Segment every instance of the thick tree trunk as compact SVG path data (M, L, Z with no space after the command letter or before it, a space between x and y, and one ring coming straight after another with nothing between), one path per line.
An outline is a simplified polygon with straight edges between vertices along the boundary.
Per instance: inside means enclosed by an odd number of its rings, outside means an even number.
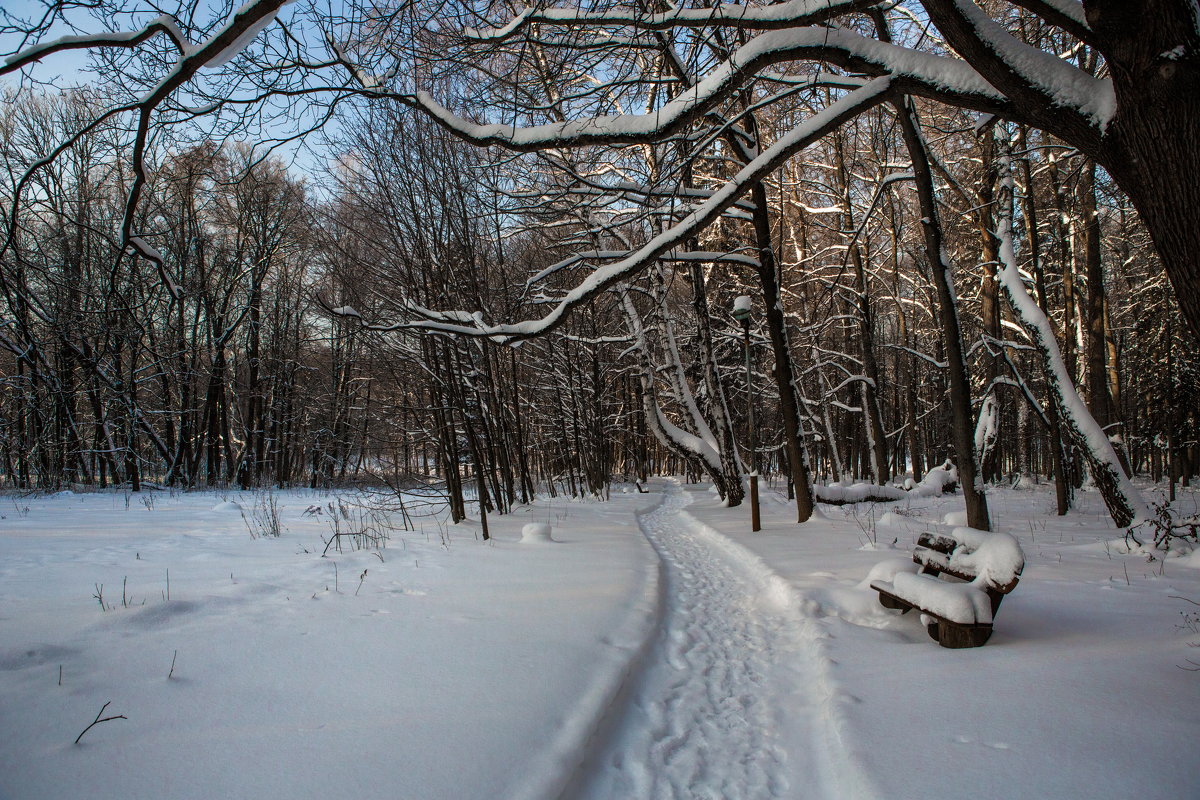
M1200 337L1200 227L1196 222L1196 211L1200 206L1200 72L1200 36L1194 3L1187 0L1145 0L1136 4L1123 0L1084 0L1085 14L1111 71L1118 111L1107 127L1098 160L1119 183L1141 215L1173 287L1187 325L1195 337Z

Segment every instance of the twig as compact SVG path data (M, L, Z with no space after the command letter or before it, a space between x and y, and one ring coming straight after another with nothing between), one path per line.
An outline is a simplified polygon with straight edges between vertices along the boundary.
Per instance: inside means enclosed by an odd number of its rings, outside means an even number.
M172 679L176 661L178 651L175 649L173 657L172 662L168 676L168 680Z
M117 715L101 718L106 708L110 705L111 701L107 701L101 708L96 717L79 735L73 743L78 744L84 735L94 726L101 723L118 719L128 719L123 715Z
M369 571L365 568L360 576L360 583L356 589L355 596L358 596L359 592L361 589L366 576Z

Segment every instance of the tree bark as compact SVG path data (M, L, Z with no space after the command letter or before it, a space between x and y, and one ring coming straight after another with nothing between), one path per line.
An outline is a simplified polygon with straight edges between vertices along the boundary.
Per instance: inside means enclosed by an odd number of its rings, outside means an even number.
M1200 78L1200 31L1197 27L1195 4L1186 0L1145 0L1137 4L1121 0L1084 0L1086 19L1108 64L1116 93L1117 111L1103 136L1103 151L1097 158L1131 199L1142 218L1163 263L1184 316L1193 335L1200 337L1200 229L1194 218L1200 205Z
M949 264L946 260L942 238L942 231L925 142L917 126L915 111L911 107L911 101L906 98L897 105L897 114L910 157L918 191L926 252L937 293L949 377L953 443L966 507L968 525L979 530L990 530L989 512L985 494L978 482L971 413L969 380L964 356L961 328Z

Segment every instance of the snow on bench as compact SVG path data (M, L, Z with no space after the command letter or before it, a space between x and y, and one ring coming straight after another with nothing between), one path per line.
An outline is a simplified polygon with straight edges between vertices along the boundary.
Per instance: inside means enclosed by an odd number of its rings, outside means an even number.
M921 534L913 554L914 567L885 562L876 566L869 577L871 588L877 591L881 605L906 612L914 608L921 611L930 636L947 648L982 646L990 637L994 617L1004 596L1015 588L1024 566L1024 557L1018 541L1012 535L996 532L987 533L968 528L957 528L949 535ZM941 580L940 575L950 576L960 582Z

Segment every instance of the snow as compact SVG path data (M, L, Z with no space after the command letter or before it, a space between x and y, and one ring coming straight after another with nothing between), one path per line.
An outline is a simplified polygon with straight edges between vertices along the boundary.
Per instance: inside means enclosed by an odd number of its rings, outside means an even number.
M903 615L880 606L870 580L892 580L888 570L913 571L906 557L921 532L952 533L938 520L963 508L961 495L944 495L911 502L899 524L878 531L879 541L897 539L897 559L879 564L879 552L860 550L863 533L848 510L826 508L828 521L798 527L764 482L764 530L751 534L747 515L698 499L686 511L718 531L785 582L797 608L821 632L818 642L829 673L816 691L836 697L827 712L835 716L843 758L860 771L864 789L839 795L848 798L956 798L960 797L1151 798L1168 800L1194 796L1200 781L1200 763L1173 748L1129 747L1131 741L1191 741L1200 730L1200 706L1195 702L1198 675L1181 668L1196 659L1197 628L1179 624L1194 607L1172 596L1200 600L1200 553L1147 563L1145 555L1128 551L1094 490L1077 494L1078 507L1067 517L1055 517L1052 483L1017 492L990 486L988 496L994 527L1018 540L1028 559L1020 583L998 610L993 634L985 647L951 651L931 641L916 611ZM1200 491L1180 500L1187 509L1200 500Z
M808 57L852 60L869 64L885 75L914 80L935 90L981 102L1003 102L1004 97L964 61L889 44L837 27L813 26L766 31L755 36L702 78L652 113L595 116L530 126L500 123L478 123L456 114L423 90L405 98L460 137L481 145L499 145L520 151L608 143L636 143L663 136L713 105L742 82L744 75L771 65ZM1043 54L1071 73L1072 87L1084 95L1082 100L1093 104L1103 82ZM832 111L836 102L815 116Z
M833 482L825 486L813 485L814 495L819 502L838 504L852 504L870 501L889 500L902 500L908 498L936 497L942 494L948 484L954 483L958 480L957 469L951 463L947 462L942 466L929 470L920 483L913 484L912 479L905 479L903 488L895 486L884 486L863 482Z
M896 487L884 486L863 482L844 484L840 482L835 482L825 486L813 486L814 495L819 502L842 504L851 504L884 498L896 500L902 499L907 496L907 492Z
M732 309L735 315L739 313L749 313L751 310L752 302L750 296L746 295L740 295L735 298Z
M910 574L916 574L920 567L910 558L898 558L880 562L871 567L865 579L859 584L859 588L869 588L872 582L876 581L893 582L896 576L903 573Z
M139 30L126 32L105 31L101 33L81 35L67 35L36 44L7 56L2 63L4 67L35 62L49 54L71 49L79 49L102 46L122 46L138 40L156 29L166 32L173 40L183 56L191 55L192 50L175 19L169 15L164 14L157 17Z
M966 527L955 527L949 535L961 544L949 557L941 559L952 569L975 574L981 585L989 581L996 586L1005 586L1023 571L1025 560L1019 541L1010 534L1002 531L984 532ZM930 552L931 561L942 554Z
M931 576L919 574L897 573L891 585L881 581L871 584L892 592L926 611L962 624L987 623L993 622L988 596L973 585L966 583L954 584L941 581Z
M967 515L966 511L951 511L942 516L941 521L943 525L958 527L959 526L965 526L967 523Z
M303 511L332 497L299 491L277 494L286 534L251 539L240 514L211 510L223 495L153 493L151 510L136 495L88 494L0 501L0 699L0 797L10 800L98 797L143 798L498 797L554 796L657 620L658 573L652 551L639 533L634 512L661 499L661 494L621 494L605 505L548 500L509 516L489 515L492 542L482 542L477 522L452 526L425 518L416 533L396 533L385 549L320 556L330 523ZM549 521L562 545L534 547L518 543L523 524ZM124 719L97 725L75 746L71 743L105 702ZM225 499L253 509L253 493L228 492ZM100 584L108 612L92 597Z
M320 554L331 520L305 511L355 495L277 492L284 535L252 538L232 504L257 509L262 498L252 493L86 493L0 498L0 797L9 800L97 797L145 798L240 797L593 798L626 797L819 798L1098 797L1183 798L1200 785L1198 761L1175 747L1129 747L1131 741L1189 742L1200 729L1195 673L1184 670L1200 636L1190 599L1200 600L1200 551L1148 562L1145 552L1128 551L1094 491L1079 492L1077 511L1055 518L1052 485L988 490L996 534L942 524L963 509L960 495L913 496L878 528L879 541L866 551L852 511L832 508L800 527L779 488L763 480L763 531L751 534L746 507L725 508L707 488L654 480L647 495L614 489L609 503L544 498L509 515L488 515L493 540L482 542L478 523L418 517L416 532L396 531L385 549ZM869 583L886 580L950 614L991 612L975 587L916 576L909 556L919 533L964 539L986 570L1016 569L1013 552L1024 550L1022 582L1004 601L986 647L951 652L930 641L918 616L882 609ZM72 742L107 701L106 715L122 715ZM552 531L556 546L530 546L524 539ZM1190 509L1200 494L1185 488L1180 503Z
M1081 113L1102 131L1107 127L1116 111L1115 89L1111 80L1097 78L1063 61L1055 55L1021 41L996 22L972 0L951 0L958 10L970 23L981 40L1020 78L1046 95L1054 105Z
M240 54L253 40L275 20L278 13L278 8L265 14L253 23L229 45L207 60L204 65L205 68L217 68L224 65ZM248 12L252 12L262 0L249 0L240 7L231 19L230 24L238 17ZM214 38L228 28L227 24L213 36ZM207 43L196 48L201 50ZM284 5L292 0L285 0Z
M552 526L546 523L527 523L522 529L520 542L524 543L553 542L552 531Z

